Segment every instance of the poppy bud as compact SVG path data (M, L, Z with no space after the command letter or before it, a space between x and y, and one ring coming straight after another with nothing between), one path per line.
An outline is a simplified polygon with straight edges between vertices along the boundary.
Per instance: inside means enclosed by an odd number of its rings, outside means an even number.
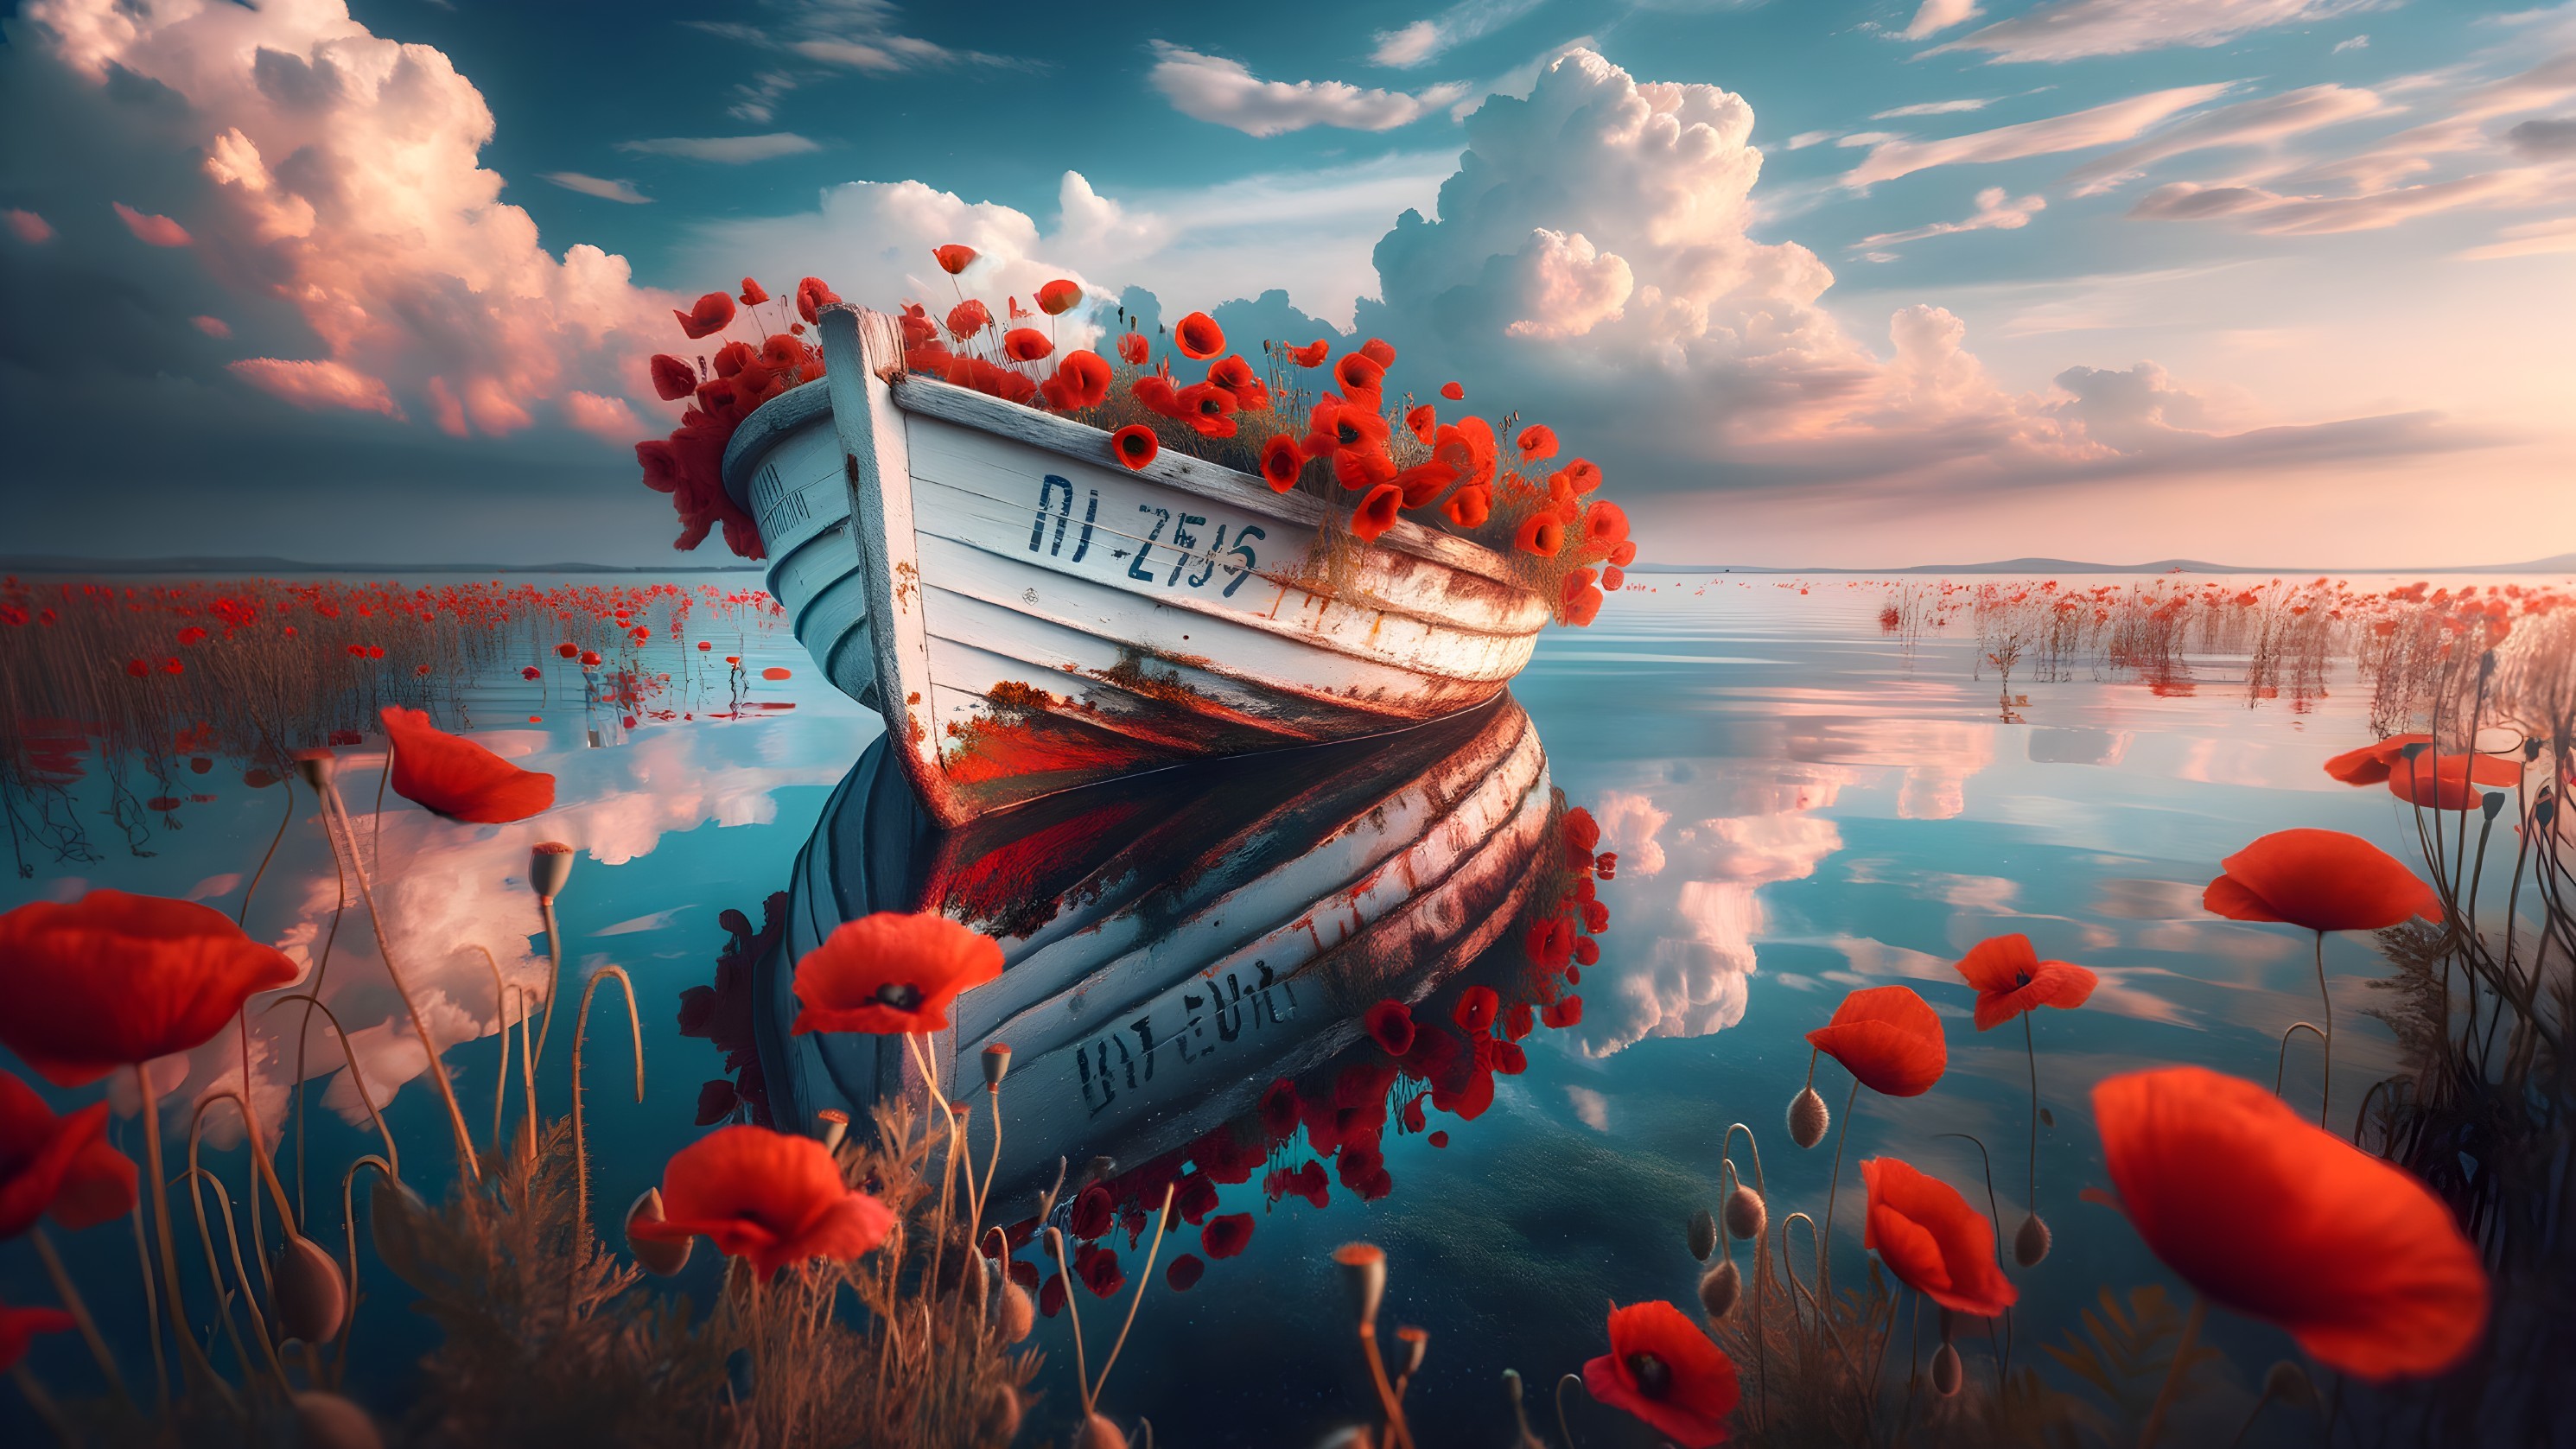
M657 1186L645 1190L631 1206L624 1220L630 1252L641 1267L657 1276L668 1277L677 1275L686 1264L693 1250L695 1239L667 1240L640 1238L633 1232L637 1222L658 1223L665 1219L664 1205Z
M1787 1130L1794 1143L1803 1149L1815 1147L1824 1136L1830 1121L1830 1111L1821 1096L1810 1085L1794 1098L1787 1112Z
M1944 1341L1937 1349L1932 1362L1932 1383L1937 1393L1945 1398L1958 1393L1963 1384L1963 1368L1959 1354L1952 1343Z
M997 1089L1006 1074L1012 1058L1012 1049L1008 1044L997 1042L984 1047L981 1058L984 1081L988 1089Z
M1767 1207L1760 1193L1753 1188L1739 1184L1729 1195L1723 1208L1728 1232L1736 1238L1748 1241L1757 1241L1763 1238L1767 1225Z
M293 761L296 774L318 793L326 786L333 776L337 758L328 750L318 749L296 751Z
M1033 1329L1036 1306L1026 1288L1006 1278L1001 1286L995 1316L1004 1341L1015 1344L1026 1339Z
M1353 1242L1334 1250L1333 1258L1343 1268L1343 1275L1357 1311L1359 1325L1364 1329L1372 1329L1378 1313L1386 1278L1385 1255L1382 1249L1366 1242Z
M1403 1373L1409 1375L1419 1370L1427 1353L1428 1330L1412 1325L1400 1325L1397 1331L1397 1340L1409 1346L1409 1357Z
M1688 1222L1686 1240L1693 1257L1704 1263L1716 1249L1716 1221L1704 1207L1695 1210Z
M2043 1126L2050 1127L2054 1126L2053 1110L2043 1106L2039 1112L2039 1117Z
M1007 1445L1015 1438L1021 1424L1023 1409L1017 1392L1009 1384L994 1384L987 1396L978 1428L978 1442L987 1445Z
M272 1297L280 1340L299 1339L309 1344L327 1344L338 1332L346 1314L348 1295L341 1268L326 1250L299 1234L289 1236L277 1254L272 1267Z
M1088 1415L1076 1441L1077 1449L1127 1449L1127 1438L1111 1420L1096 1412Z
M826 1108L818 1111L817 1117L823 1124L822 1141L828 1151L836 1152L846 1136L849 1124L848 1113L839 1109Z
M559 896L569 878L574 862L574 848L566 843L549 841L537 844L531 851L529 881L532 891L543 900L551 900Z
M297 1424L297 1443L305 1449L381 1449L383 1439L367 1412L349 1399L333 1392L305 1391L293 1395Z
M2483 795L2481 806L2482 813L2487 820L2492 821L2500 812L2506 801L2506 796L2499 792L2490 792Z
M2051 1231L2034 1211L2026 1217L2015 1234L2014 1251L2016 1262L2025 1268L2037 1265L2048 1255L2052 1241Z
M2297 1407L2313 1410L2319 1407L2320 1401L2313 1383L2301 1366L2293 1361L2277 1361L2268 1369L2264 1379L2264 1396Z
M1738 1302L1741 1292L1741 1272L1729 1257L1722 1260L1701 1278L1698 1286L1699 1300L1712 1322L1723 1321Z

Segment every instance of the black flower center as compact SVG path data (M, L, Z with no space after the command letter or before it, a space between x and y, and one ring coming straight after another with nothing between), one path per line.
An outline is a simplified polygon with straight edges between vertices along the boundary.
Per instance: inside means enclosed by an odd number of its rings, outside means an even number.
M1671 1369L1653 1353L1640 1352L1627 1355L1626 1363L1631 1375L1635 1379L1639 1392L1648 1398L1660 1400L1666 1396L1671 1387Z
M2030 973L2026 970L2016 972L2016 989L2029 986L2033 979Z
M897 1011L910 1012L918 1009L923 999L923 993L918 987L910 983L886 983L877 989L874 1000Z

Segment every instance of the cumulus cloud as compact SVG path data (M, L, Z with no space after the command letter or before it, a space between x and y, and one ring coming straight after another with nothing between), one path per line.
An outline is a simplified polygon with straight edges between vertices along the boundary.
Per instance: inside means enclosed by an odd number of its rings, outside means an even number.
M654 198L643 195L628 180L600 178L576 172L541 173L542 178L560 187L597 198L628 204L649 204Z
M0 220L4 220L10 232L28 246L40 245L54 238L55 230L43 216L33 211L19 208L10 208L0 213Z
M140 10L108 0L33 0L23 10L29 44L93 89L153 87L170 150L203 156L184 222L117 209L137 235L164 246L191 239L208 272L230 289L266 298L309 330L323 356L253 358L232 365L233 377L304 408L338 408L402 419L405 398L463 400L466 417L493 420L500 432L577 387L608 397L641 385L639 361L668 328L664 299L632 285L626 261L585 245L549 254L525 212L498 200L503 178L477 164L494 124L481 95L436 49L377 38L337 6L174 6Z
M137 239L154 247L175 248L190 246L192 239L186 228L168 216L142 213L122 202L113 203L114 212Z
M1962 23L1981 13L1974 0L1922 0L1911 21L1901 33L1902 39L1919 40Z
M1380 132L1401 127L1464 98L1467 88L1454 84L1437 84L1415 94L1363 88L1339 81L1263 81L1240 62L1155 41L1156 60L1148 80L1182 113L1261 138L1316 126Z
M617 150L636 154L667 156L729 164L742 164L819 151L820 144L793 131L762 134L722 137L640 139L617 143Z
M1892 139L1875 145L1863 162L1840 179L1845 187L1864 187L1938 166L1989 163L2090 148L2131 140L2163 121L2226 92L2227 84L2213 84L2171 88L2139 95L2074 112L1950 138L1930 140Z
M1494 32L1536 9L1544 0L1464 0L1435 16L1375 34L1371 63L1389 68L1408 68L1428 63L1456 47Z
M2266 28L2315 22L2372 5L2376 0L2050 0L2023 13L1989 25L1933 49L1930 53L1968 51L1988 53L1995 62L2053 62L2177 47L2210 48Z
M1529 314L1506 325L1507 336L1560 340L1583 335L1602 322L1617 319L1634 289L1634 277L1627 263L1615 254L1601 253L1582 234L1569 235L1538 228L1516 259Z
M2003 187L1990 187L1976 193L1974 213L1961 221L1932 223L1911 229L1872 235L1854 244L1854 250L1885 247L1928 238L1982 230L2017 230L2027 225L2032 216L2045 209L2045 198L2035 194L2012 198Z

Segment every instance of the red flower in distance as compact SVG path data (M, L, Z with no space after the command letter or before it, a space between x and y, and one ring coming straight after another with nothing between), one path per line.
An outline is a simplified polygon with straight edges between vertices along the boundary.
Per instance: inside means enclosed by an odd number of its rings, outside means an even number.
M1807 1033L1811 1046L1842 1063L1860 1082L1886 1097L1920 1096L1939 1079L1946 1067L1946 1045L1937 1015L1911 987L1892 985L1851 991L1826 1026Z
M770 301L770 296L754 278L744 276L741 280L739 299L744 306L754 306Z
M1407 1005L1399 1001L1383 1000L1368 1008L1363 1017L1364 1029L1376 1044L1390 1056L1402 1056L1412 1048L1417 1033Z
M479 745L437 729L424 712L389 705L379 713L394 746L390 786L395 793L438 814L470 823L508 823L526 819L553 806L556 782L553 775L521 769Z
M938 914L880 912L843 924L797 963L792 988L801 1006L791 1033L832 1032L906 1033L942 1030L949 1025L947 1009L961 992L998 977L1004 961L998 943Z
M105 1138L107 1103L97 1102L59 1118L36 1092L16 1076L0 1070L0 1241L25 1233L48 1211L64 1227L76 1230L121 1217L133 1209L139 1188L133 1162L108 1144Z
M1159 451L1159 440L1151 429L1142 424L1127 424L1111 435L1110 443L1113 454L1119 462L1132 470L1141 470L1153 461Z
M1318 339L1312 343L1287 349L1287 354L1298 367L1310 369L1322 365L1328 357L1330 348L1328 339Z
M1176 347L1191 360L1208 360L1222 352L1225 344L1224 333L1217 323L1204 312L1192 312L1175 324L1172 333Z
M0 915L0 994L10 1005L0 1016L0 1042L57 1087L80 1087L116 1069L195 1048L213 1038L253 994L291 985L301 973L284 955L244 934L228 917L201 904L99 889L72 903L34 902Z
M2017 1300L2017 1291L2005 1278L1997 1260L1994 1226L1955 1189L1893 1157L1866 1159L1862 1165L1868 1200L1864 1248L1878 1252L1892 1275L1944 1307L1979 1317L1993 1317Z
M1727 1439L1726 1421L1741 1399L1735 1365L1707 1334L1668 1302L1654 1301L1612 1308L1607 1323L1611 1351L1584 1364L1583 1385L1596 1400L1634 1416L1684 1449L1704 1449Z
M1442 397L1451 401L1463 401L1463 386L1458 382L1453 380L1443 384L1439 391Z
M747 1259L758 1273L773 1277L782 1269L817 1257L847 1262L874 1250L893 1228L894 1215L874 1197L847 1187L833 1158L820 1140L748 1125L723 1127L675 1153L666 1166L661 1182L664 1216L658 1221L640 1219L629 1222L629 1233L649 1240L680 1241L706 1235L725 1255Z
M1067 279L1056 279L1042 284L1034 295L1038 308L1047 315L1058 316L1068 312L1083 300L1083 292L1078 285Z
M1295 487L1306 461L1293 439L1283 435L1275 435L1264 444L1260 457L1260 469L1263 477L1275 491L1283 493Z
M736 311L733 299L723 292L711 292L698 298L689 312L673 312L685 335L693 341L719 332L732 321Z
M1522 430L1515 441L1523 462L1540 461L1553 456L1558 448L1557 436L1546 425L1532 424Z
M2265 835L2222 861L2223 872L2204 891L2204 908L2234 920L2284 922L2321 932L2384 929L2417 914L2428 920L2441 919L2440 898L2400 862L2362 839L2343 832L2298 828Z
M2412 1175L2321 1130L2255 1084L2197 1067L2176 1067L2115 1076L2095 1086L2091 1097L2117 1204L2162 1262L2216 1303L2287 1329L2311 1355L2330 1366L2371 1380L2438 1373L2471 1350L2485 1327L2490 1301L2488 1274L2444 1203Z
M932 248L932 255L942 271L953 277L962 274L980 255L975 249L959 244L948 244Z
M1117 346L1121 359L1131 365L1142 365L1147 361L1149 354L1149 341L1142 333L1130 332L1120 335Z
M1248 1211L1212 1217L1203 1227L1201 1234L1202 1248L1211 1259L1231 1258L1241 1253L1250 1241L1254 1226L1252 1216Z
M1376 485L1363 499L1353 514L1350 525L1352 535L1364 542L1373 542L1397 522L1403 498L1403 489L1393 481Z
M676 401L691 397L700 382L692 366L682 359L665 354L658 354L649 359L651 382L658 398L667 401Z
M1978 993L1975 1009L1975 1027L1982 1032L2043 1005L2068 1010L2083 1005L2099 982L2093 971L2064 961L2040 961L2027 935L2016 933L1989 938L1976 944L1954 968Z

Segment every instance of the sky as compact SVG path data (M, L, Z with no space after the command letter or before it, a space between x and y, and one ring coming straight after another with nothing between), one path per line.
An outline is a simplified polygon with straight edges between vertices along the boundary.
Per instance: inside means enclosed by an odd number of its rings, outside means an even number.
M669 309L751 273L779 292L810 274L873 306L947 295L928 248L963 241L985 254L965 280L996 301L1059 275L1157 317L1210 309L1237 339L1391 341L1398 390L1462 381L1474 409L1544 421L1604 469L1654 562L1873 568L2034 555L2125 562L2175 556L2320 570L2502 563L2576 549L2576 9L2425 0L1484 0L1200 8L758 0L719 6L398 0L20 0L0 27L0 486L9 555L257 554L323 560L723 564L720 544L674 556L668 503L641 486L631 446L677 421L648 385L645 359L683 343Z

